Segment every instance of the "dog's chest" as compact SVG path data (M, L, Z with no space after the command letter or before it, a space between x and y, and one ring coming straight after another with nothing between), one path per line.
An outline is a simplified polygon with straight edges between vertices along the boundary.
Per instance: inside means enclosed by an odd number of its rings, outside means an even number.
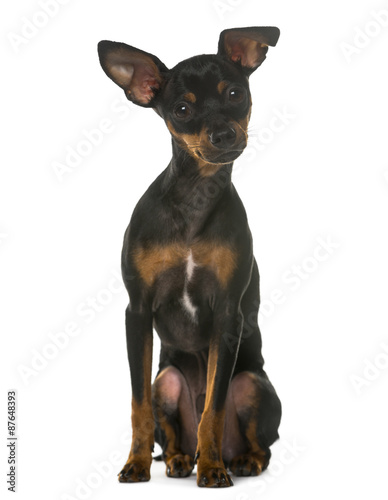
M203 241L188 245L184 243L174 243L166 245L154 245L147 248L141 247L137 248L134 253L134 262L144 284L153 295L157 295L159 304L173 301L178 302L185 313L192 321L196 322L198 315L198 303L206 282L211 282L220 289L225 289L235 272L237 258L236 253L229 245Z

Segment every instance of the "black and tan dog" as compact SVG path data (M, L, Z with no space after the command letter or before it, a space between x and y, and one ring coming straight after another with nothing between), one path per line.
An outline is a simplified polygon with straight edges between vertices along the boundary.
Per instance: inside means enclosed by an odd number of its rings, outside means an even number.
M280 402L263 368L260 332L257 323L259 296L259 275L252 248L252 239L243 205L231 181L232 164L247 145L247 129L251 107L248 77L264 60L269 46L275 46L280 31L272 26L224 30L221 34L217 55L200 55L181 62L170 70L155 56L122 43L103 41L98 46L101 65L108 76L123 89L128 99L141 106L153 108L165 121L172 136L173 155L170 164L152 184L137 204L125 235L122 257L123 278L131 301L126 311L126 334L132 386L132 445L128 460L118 477L121 482L149 481L154 439L161 445L168 477L190 476L196 461L198 486L225 487L233 484L226 468L238 476L257 475L267 467L270 459L270 445L277 439L281 413ZM153 327L161 339L159 372L152 386L151 378Z

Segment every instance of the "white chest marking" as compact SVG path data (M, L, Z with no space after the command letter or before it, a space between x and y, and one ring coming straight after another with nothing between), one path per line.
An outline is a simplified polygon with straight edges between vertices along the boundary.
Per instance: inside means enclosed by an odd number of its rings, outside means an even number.
M192 251L190 250L187 258L186 275L187 282L189 282L193 276L194 270L197 265L193 260Z
M194 261L191 249L188 256L186 260L187 263L186 268L185 281L182 299L181 298L181 302L185 310L189 315L194 322L197 322L196 312L197 314L197 308L192 302L187 289L188 284L192 278L194 273L195 268L197 265Z
M184 307L184 308L189 314L191 318L195 323L197 319L196 317L197 309L197 308L198 307L194 306L189 295L188 294L187 290L185 289L183 293L183 298L182 296L181 302Z

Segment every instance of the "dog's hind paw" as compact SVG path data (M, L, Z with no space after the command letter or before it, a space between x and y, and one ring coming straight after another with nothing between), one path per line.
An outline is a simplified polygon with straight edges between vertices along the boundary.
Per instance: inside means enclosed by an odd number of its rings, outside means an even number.
M266 456L261 455L252 453L252 454L247 453L236 457L230 462L229 468L234 475L239 476L258 476L266 468L268 464L268 460Z
M166 475L169 477L179 478L180 477L186 477L190 475L194 467L194 459L190 455L176 454L166 460Z

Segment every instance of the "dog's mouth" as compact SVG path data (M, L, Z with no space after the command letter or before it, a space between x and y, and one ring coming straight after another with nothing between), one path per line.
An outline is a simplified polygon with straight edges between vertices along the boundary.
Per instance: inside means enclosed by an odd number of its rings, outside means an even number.
M237 159L244 150L247 144L247 133L244 126L234 121L226 121L219 124L214 124L209 128L205 128L200 136L200 140L196 152L201 159L206 162L212 164L223 164L230 163Z
M204 153L199 150L196 151L198 155L201 159L207 163L214 164L227 164L232 162L236 160L240 156L244 149L245 148L234 149L217 155L211 155Z
M245 129L241 124L234 122L217 128L213 126L212 130L205 126L199 133L186 134L177 132L171 122L167 121L167 126L170 132L180 146L198 161L213 165L229 164L238 158L244 150L247 144L247 133Z

